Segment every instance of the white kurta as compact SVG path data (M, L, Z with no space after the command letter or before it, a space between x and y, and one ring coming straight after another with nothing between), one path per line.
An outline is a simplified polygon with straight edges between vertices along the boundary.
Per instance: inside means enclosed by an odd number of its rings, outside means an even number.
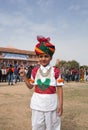
M57 94L56 93L52 94L41 94L34 92L32 97L31 100L30 107L35 110L44 111L51 111L56 109L59 102L57 96ZM54 67L52 67L51 70L49 77L50 79L50 86L60 86L64 85L63 82L59 83L58 84L57 80L61 78L59 74L59 76L56 81L55 77ZM35 81L34 84L37 85L37 81L38 77L40 78L42 82L44 82L46 78L47 77L43 77L43 76L38 74L39 72L38 70L37 73L35 77ZM44 67L41 65L40 67L44 74L45 73L46 73L47 70L50 69L51 66L49 65L45 67Z

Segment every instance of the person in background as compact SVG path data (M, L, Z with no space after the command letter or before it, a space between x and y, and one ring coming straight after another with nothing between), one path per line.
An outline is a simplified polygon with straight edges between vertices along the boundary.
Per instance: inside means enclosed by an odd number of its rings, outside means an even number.
M12 66L13 65L10 65L7 71L7 73L8 85L13 85L13 76L14 70Z
M2 71L0 67L0 81L1 83L2 75Z
M14 76L15 82L16 84L19 80L20 83L20 78L18 66L15 66L14 69Z
M2 76L1 79L3 83L5 81L6 83L6 75L7 77L6 67L4 65L1 70L2 71L1 74L2 72Z
M84 76L85 70L84 72L84 67L81 67L80 70L80 81L84 81Z
M23 78L28 88L30 89L34 88L34 92L32 97L31 100L30 106L32 110L32 130L60 130L61 123L61 119L60 118L63 112L63 90L62 86L64 85L63 80L64 79L61 79L60 69L54 66L51 66L50 63L51 59L52 60L54 52L55 52L55 46L51 43L50 42L50 38L46 38L42 36L38 36L37 38L38 42L36 46L35 47L35 51L39 58L40 66L37 66L32 69L31 77L32 78L28 79L25 73L24 69L22 69L20 70L20 74Z
M31 66L28 67L27 76L29 78L31 78L31 75L32 69L35 67L31 65Z
M87 68L85 73L86 75L86 81L88 81L88 68Z

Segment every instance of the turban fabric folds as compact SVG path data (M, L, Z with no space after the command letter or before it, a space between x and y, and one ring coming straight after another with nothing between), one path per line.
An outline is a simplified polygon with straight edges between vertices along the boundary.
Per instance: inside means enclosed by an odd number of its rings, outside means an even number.
M39 43L37 43L37 45L35 47L35 51L37 55L42 54L49 54L51 56L54 54L55 50L55 46L51 43L50 42L50 38L48 38L50 37L46 38L42 36L37 36L37 39Z

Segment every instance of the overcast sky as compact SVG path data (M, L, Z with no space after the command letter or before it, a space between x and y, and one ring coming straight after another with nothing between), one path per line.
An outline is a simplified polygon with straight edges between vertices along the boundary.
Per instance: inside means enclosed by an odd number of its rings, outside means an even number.
M37 35L42 35L46 37L50 37L51 39L51 43L55 44L56 48L56 51L53 58L53 63L55 63L56 59L65 60L67 61L72 60L76 60L81 65L88 65L88 0L0 0L0 46L3 47L12 46L19 49L28 50L33 51L34 49L35 44L37 43L37 38L36 40Z

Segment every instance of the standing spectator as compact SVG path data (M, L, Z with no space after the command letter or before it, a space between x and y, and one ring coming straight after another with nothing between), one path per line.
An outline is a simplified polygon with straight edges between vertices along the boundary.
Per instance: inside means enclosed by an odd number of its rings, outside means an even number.
M11 64L9 68L8 67L7 77L8 81L8 85L13 85L13 74L14 70Z
M2 74L1 67L0 70L0 81L1 83Z
M65 79L66 78L65 80L68 82L70 81L70 75L69 77L70 73L69 69L66 69Z
M84 74L85 72L83 66L80 70L80 81L84 81Z
M30 78L31 78L31 73L34 66L33 67L32 65L28 67L27 77Z
M88 67L86 70L86 81L88 81Z
M2 72L2 82L5 81L6 82L7 77L6 79L7 73L5 65L4 68L3 66L1 70Z
M14 71L14 77L15 83L17 83L18 79L20 83L20 79L19 70L17 66L15 66Z

